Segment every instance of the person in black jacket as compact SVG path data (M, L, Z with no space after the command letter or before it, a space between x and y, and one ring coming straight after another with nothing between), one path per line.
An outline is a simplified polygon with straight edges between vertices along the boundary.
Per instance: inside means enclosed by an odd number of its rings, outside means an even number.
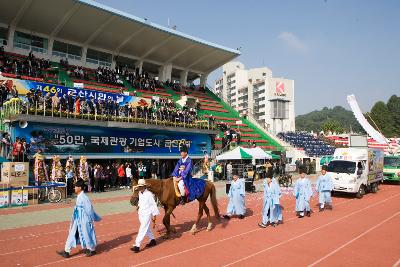
M68 111L69 113L73 113L74 107L74 102L75 104L74 98L72 94L72 93L71 91L68 95L67 100Z
M153 159L152 164L150 168L151 174L151 178L153 179L157 179L158 167L157 162L156 164L156 160L155 162Z

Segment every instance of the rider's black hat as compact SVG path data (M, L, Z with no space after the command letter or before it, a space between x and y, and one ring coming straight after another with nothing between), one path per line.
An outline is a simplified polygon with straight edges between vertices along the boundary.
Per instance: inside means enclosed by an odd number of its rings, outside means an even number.
M188 149L186 145L184 144L183 143L180 147L180 152L184 152L188 153Z

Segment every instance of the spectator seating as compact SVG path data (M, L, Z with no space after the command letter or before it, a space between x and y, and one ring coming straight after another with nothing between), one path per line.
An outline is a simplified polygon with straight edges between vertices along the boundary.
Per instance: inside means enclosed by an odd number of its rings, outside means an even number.
M334 153L335 147L328 144L321 139L315 137L311 134L306 132L280 132L277 136L286 142L290 143L293 146L297 148L303 149L309 156L314 157L318 157L326 155L331 155Z

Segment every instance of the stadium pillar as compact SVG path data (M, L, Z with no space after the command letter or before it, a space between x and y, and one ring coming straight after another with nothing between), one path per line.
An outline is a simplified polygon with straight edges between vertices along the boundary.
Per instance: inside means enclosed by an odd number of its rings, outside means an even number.
M85 62L86 62L87 54L87 52L88 46L84 46L82 49L82 61Z
M139 60L141 61L137 61L135 65L136 68L139 68L139 74L142 74L143 68L143 60Z
M209 74L210 73L205 73L201 75L200 80L200 86L206 88L207 79Z
M54 38L50 38L48 44L48 56L51 60L52 56L52 53L54 41Z
M7 44L8 48L9 46L9 51L12 51L13 49L13 44L15 31L15 27L14 26L10 26L9 29Z
M111 67L112 70L115 70L116 65L116 61L114 56L112 56Z
M182 72L181 70L180 77L180 83L182 86L186 86L187 84L187 82L188 70L183 70Z
M159 79L163 82L168 81L166 80L171 80L172 68L172 64L169 63L169 64L162 65L159 69Z

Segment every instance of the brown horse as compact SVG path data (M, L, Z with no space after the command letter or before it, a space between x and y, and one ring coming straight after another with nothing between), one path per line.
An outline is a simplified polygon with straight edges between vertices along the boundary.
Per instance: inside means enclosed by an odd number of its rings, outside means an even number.
M179 203L179 199L176 195L174 187L173 178L161 180L155 179L147 179L146 182L148 190L155 194L162 205L164 209L165 213L163 220L163 223L166 228L166 238L172 233L176 232L174 228L170 224L170 217L173 211ZM197 225L203 215L203 209L207 216L208 222L207 231L210 231L212 228L212 223L209 209L206 204L207 199L210 196L211 203L216 217L218 221L220 221L220 217L216 195L216 189L214 184L210 181L206 181L205 190L203 196L197 199L199 202L199 206L197 219L195 223L191 229L192 234L195 234L197 230ZM138 192L139 191L135 190L132 195L130 201L132 205L137 207L139 198L138 197ZM135 179L132 183L132 186L138 185Z

